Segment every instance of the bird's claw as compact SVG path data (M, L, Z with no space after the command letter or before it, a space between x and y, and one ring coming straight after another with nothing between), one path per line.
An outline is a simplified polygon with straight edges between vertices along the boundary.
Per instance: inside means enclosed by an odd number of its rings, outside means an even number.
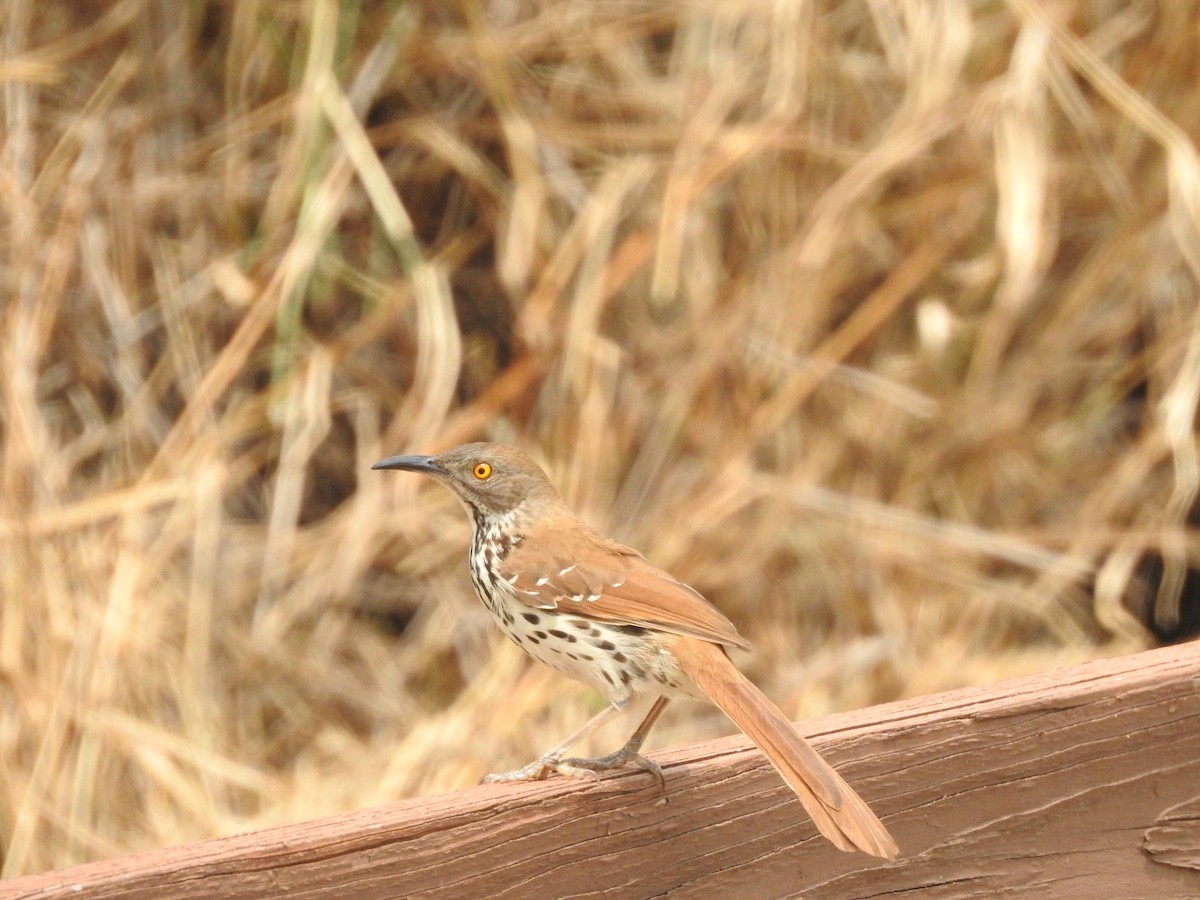
M561 758L555 755L546 755L520 769L505 773L489 774L482 779L481 784L521 782L543 780L553 773L569 777L599 780L601 772L614 770L629 765L634 765L649 773L658 781L660 788L665 789L665 777L660 766L628 746L606 756L597 758Z
M558 771L559 761L558 756L546 755L519 769L504 773L494 773L485 775L480 784L506 783L543 780L551 773Z
M588 776L599 779L599 772L615 770L630 765L637 766L650 774L658 781L660 788L665 789L665 777L659 765L628 747L603 757L590 759L570 758L559 761L555 770L565 775Z
M563 760L555 765L554 771L563 776L577 778L589 778L595 781L599 781L600 775L597 770L576 764L587 760Z

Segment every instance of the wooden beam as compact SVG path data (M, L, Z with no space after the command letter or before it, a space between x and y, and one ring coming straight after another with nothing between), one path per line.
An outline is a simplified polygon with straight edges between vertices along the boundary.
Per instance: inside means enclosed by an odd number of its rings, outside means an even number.
M900 844L902 857L893 864L837 851L818 836L788 789L743 738L732 738L655 753L667 776L665 794L642 772L620 773L593 783L560 779L539 784L489 786L1 882L0 896L30 898L357 897L578 897L659 895L848 898L916 891L940 898L985 896L1194 898L1200 896L1200 645L1190 645L1094 663L982 687L908 700L805 723L805 731L883 818Z

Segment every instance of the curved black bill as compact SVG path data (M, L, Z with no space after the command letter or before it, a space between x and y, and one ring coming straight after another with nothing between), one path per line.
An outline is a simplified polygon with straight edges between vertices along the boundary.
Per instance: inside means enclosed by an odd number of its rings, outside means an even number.
M384 469L403 470L435 475L444 475L445 471L436 463L436 457L421 455L401 455L386 458L372 465L372 470Z

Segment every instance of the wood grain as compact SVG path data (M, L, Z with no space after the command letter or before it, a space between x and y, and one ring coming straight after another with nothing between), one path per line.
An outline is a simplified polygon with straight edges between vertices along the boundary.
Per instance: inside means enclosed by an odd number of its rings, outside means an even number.
M1189 645L1053 671L1043 675L899 702L805 723L804 730L882 817L901 845L901 858L893 864L836 851L816 835L799 804L759 754L740 736L653 754L667 773L665 794L642 772L619 773L594 784L560 779L533 785L495 785L1 882L2 897L152 898L239 897L577 897L622 896L851 898L899 894L944 898L1007 896L1061 898L1200 898L1200 645Z

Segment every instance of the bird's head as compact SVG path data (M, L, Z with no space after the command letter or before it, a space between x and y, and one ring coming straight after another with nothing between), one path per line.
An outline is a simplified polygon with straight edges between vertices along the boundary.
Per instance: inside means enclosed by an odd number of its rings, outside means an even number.
M389 457L374 464L371 469L391 469L417 472L431 476L449 486L477 519L481 515L506 515L530 500L546 500L557 504L561 501L544 472L526 452L510 446L493 443L470 443L453 448L438 456L406 455Z

